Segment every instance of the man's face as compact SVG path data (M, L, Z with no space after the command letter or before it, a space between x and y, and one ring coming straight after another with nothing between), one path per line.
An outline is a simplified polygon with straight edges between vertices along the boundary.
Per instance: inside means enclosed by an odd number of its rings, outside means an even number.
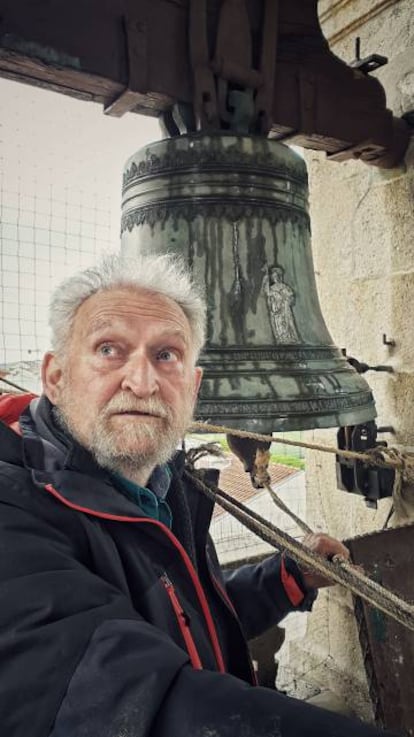
M191 330L186 316L179 306L169 298L148 291L119 288L93 295L82 304L76 314L70 339L64 360L49 353L45 358L43 372L45 392L58 409L61 418L74 437L94 454L101 465L121 472L130 469L151 471L154 466L168 460L190 421L201 377L201 369L195 368Z

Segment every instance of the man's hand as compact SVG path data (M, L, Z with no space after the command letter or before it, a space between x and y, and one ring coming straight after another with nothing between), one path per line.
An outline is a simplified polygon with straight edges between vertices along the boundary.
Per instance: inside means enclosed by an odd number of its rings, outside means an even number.
M339 556L347 560L350 560L350 552L341 542L325 534L319 533L310 533L303 539L302 543L312 551L320 554L328 560L330 560L335 556ZM321 574L310 569L306 569L301 567L301 571L306 588L319 588L334 585L334 583L326 578Z

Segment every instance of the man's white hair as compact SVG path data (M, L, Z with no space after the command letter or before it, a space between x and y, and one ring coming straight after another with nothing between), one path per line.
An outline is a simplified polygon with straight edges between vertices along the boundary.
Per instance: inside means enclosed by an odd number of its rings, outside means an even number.
M98 265L79 272L63 281L53 293L50 306L49 321L52 333L52 348L58 354L63 355L68 345L75 316L78 309L84 301L96 293L124 287L153 292L168 297L178 304L186 315L191 328L195 358L199 355L205 340L206 306L200 288L195 283L188 268L180 257L171 255L145 255L134 257L112 254L103 259Z

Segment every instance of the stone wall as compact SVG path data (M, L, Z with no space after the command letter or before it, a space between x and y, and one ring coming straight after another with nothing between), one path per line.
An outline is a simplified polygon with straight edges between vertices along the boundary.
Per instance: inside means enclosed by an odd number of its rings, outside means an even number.
M371 365L385 364L394 366L394 374L369 372L366 376L376 397L379 425L393 425L396 434L381 436L391 444L413 451L414 445L414 145L398 169L388 171L371 168L359 162L333 163L317 152L306 152L310 181L313 254L322 310L334 341L351 355ZM327 689L342 697L350 709L363 718L371 718L372 714L350 595L336 587L328 592L322 592L308 623L305 639L294 642L282 653L278 684L294 695L306 697ZM375 72L385 88L388 106L398 115L414 110L414 8L411 0L352 0L320 0L319 7L322 27L334 53L349 63L354 58L355 36L361 38L361 58L375 52L387 56L390 64ZM333 458L311 452L307 458L307 521L317 529L323 529L342 539L381 528L388 513L390 500L380 501L377 511L367 508L362 498L337 490ZM335 443L335 431L316 431L307 435L309 440ZM383 344L383 333L395 341L395 348Z

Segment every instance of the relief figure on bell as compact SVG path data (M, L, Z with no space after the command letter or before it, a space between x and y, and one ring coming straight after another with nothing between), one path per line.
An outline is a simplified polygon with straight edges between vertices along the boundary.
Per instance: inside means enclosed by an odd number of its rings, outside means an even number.
M263 280L263 287L266 297L272 330L276 344L287 344L300 342L292 310L292 306L295 301L295 294L293 289L287 284L283 280L284 273L282 268L278 266L265 267L265 274Z

